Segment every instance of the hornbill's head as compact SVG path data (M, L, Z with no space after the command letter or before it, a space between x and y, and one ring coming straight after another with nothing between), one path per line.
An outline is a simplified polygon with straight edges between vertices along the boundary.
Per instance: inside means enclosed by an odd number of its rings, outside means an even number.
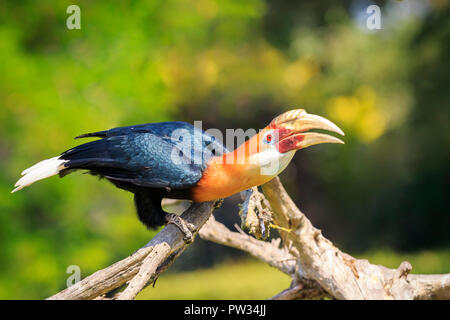
M296 151L314 145L324 143L339 143L343 144L344 142L333 136L323 133L308 131L317 129L329 131L344 135L343 131L330 121L318 115L308 114L304 109L296 109L284 113L273 119L270 124L249 140L246 149L248 162L261 168L261 175L277 176L289 163Z
M341 135L345 135L335 124L320 116L309 114L304 109L296 109L284 113L272 120L269 125L233 151L211 159L201 179L193 191L193 199L198 202L224 198L233 194L265 183L282 172L289 163L297 150L313 145L323 143L343 143L339 138L322 133L308 131L314 129L327 130Z

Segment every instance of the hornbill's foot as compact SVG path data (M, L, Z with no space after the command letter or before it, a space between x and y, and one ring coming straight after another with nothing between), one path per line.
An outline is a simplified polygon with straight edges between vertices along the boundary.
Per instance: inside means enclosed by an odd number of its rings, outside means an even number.
M192 233L195 229L194 225L186 221L179 216L173 213L167 213L165 217L166 223L167 224L173 224L179 228L181 232L185 235L183 239L186 243L190 243L193 242L193 237Z
M214 204L214 209L216 209L222 206L222 205L224 201L224 199L222 198L217 200L216 201Z

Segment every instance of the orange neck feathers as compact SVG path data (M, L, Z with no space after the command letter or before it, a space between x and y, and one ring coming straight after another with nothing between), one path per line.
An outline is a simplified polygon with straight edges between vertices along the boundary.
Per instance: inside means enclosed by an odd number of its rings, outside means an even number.
M259 149L258 134L240 146L235 150L222 156L212 158L209 162L207 167L203 173L202 177L197 184L192 190L192 197L195 202L209 201L227 197L236 193L257 185L263 184L271 179L271 177L260 175L260 167L256 164L251 163L250 156L257 153Z

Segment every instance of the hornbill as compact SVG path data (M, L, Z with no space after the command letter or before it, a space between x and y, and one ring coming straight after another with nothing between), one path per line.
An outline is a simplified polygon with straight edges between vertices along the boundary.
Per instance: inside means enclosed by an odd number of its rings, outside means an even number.
M162 198L185 199L201 202L222 199L241 191L264 184L282 172L289 163L297 150L321 143L344 143L336 137L317 132L306 132L311 129L322 129L345 135L336 125L321 116L309 114L304 109L296 109L284 113L275 118L264 128L233 151L229 151L211 135L186 122L164 122L114 128L109 130L84 134L75 138L96 137L100 139L85 143L63 152L60 156L42 161L23 171L12 192L17 191L37 181L57 174L61 177L75 170L83 169L94 175L108 179L117 187L134 193L134 199L139 219L149 228L155 228L166 223L174 223L184 232L186 241L191 240L190 227L178 216L164 212L161 206Z

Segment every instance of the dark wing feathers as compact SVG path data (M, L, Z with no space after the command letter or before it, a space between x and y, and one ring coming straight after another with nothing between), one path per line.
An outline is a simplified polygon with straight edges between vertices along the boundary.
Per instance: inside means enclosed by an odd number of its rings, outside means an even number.
M89 142L73 148L63 153L60 157L69 161L65 164L66 170L85 169L112 180L125 181L139 186L157 188L184 189L194 186L201 177L207 161L213 155L205 152L205 148L212 145L218 155L223 152L223 145L207 134L187 123L181 122L163 122L165 123L148 124L126 127L122 127L83 135L78 137L99 137L103 139ZM190 134L193 140L173 137L172 135L176 129L183 129ZM194 130L199 130L201 134L194 135ZM174 162L172 155L176 155Z
M77 136L74 138L77 139L91 137L96 137L105 138L106 136L108 131L100 131L98 132L88 133Z
M191 124L184 122L179 121L175 122L171 122L151 123L129 126L115 128L107 130L89 133L83 134L75 137L75 139L91 137L98 137L103 138L115 136L126 135L136 133L152 133L159 136L171 136L174 130L181 129L185 129L190 131L194 128Z

